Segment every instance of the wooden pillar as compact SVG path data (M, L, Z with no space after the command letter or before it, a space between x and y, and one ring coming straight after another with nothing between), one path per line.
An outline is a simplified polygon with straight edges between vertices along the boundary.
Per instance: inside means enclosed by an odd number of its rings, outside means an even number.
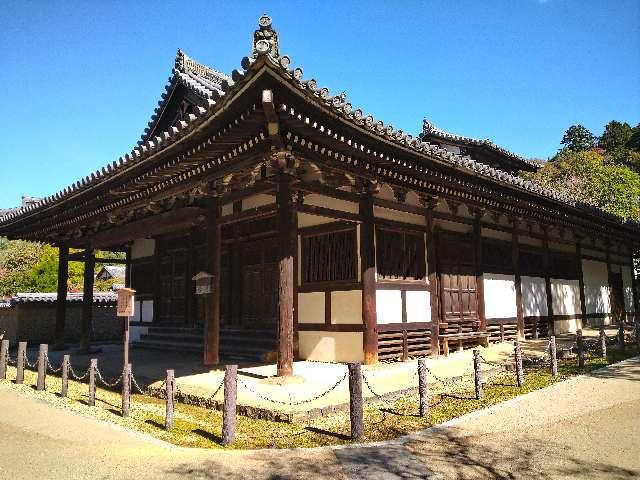
M487 326L486 323L485 309L484 288L483 274L482 247L481 222L481 218L483 214L482 210L476 211L473 226L473 236L475 248L476 274L476 281L477 303L478 316L480 323L480 331L486 331Z
M582 250L581 245L581 239L578 238L576 244L576 262L577 272L579 283L580 304L581 312L581 329L585 327L587 322L586 307L585 289L583 273L582 266L582 258L581 254Z
M359 211L362 221L360 228L360 247L362 290L362 314L364 330L363 337L364 364L373 364L378 362L378 332L376 306L376 283L375 232L373 202L373 186L366 187L360 198Z
M548 329L548 335L551 336L555 334L555 323L553 309L553 303L551 285L550 271L551 267L550 256L548 241L548 229L544 227L543 245L545 280L546 301L547 307Z
M204 364L209 366L219 364L220 323L220 300L221 296L220 287L221 259L221 227L219 222L220 212L219 198L215 197L208 200L207 209L207 224L206 231L207 255L211 276L211 292L208 296L208 300L207 311L205 316L204 339Z
M83 299L81 323L80 334L80 346L81 350L89 350L92 334L93 295L95 264L95 259L94 252L90 246L87 246L84 253L84 271L83 294Z
M68 285L68 265L69 247L65 244L60 244L59 249L58 274L57 287L56 317L55 336L55 342L56 346L61 346L64 342L65 329L66 311L66 304Z
M640 321L640 300L638 297L640 292L638 290L638 284L634 266L633 257L633 253L634 251L633 246L630 246L630 262L632 285L632 297L633 319L635 321Z
M125 251L125 287L127 288L131 288L131 272L132 268L131 255L131 247L127 247Z
M512 243L512 266L514 273L514 278L516 298L516 309L518 334L519 338L524 339L525 335L525 327L523 307L522 291L520 269L519 250L518 231L517 233L518 224L518 220L514 218L513 220Z
M440 321L439 298L438 271L437 253L438 231L433 220L433 210L438 204L438 197L427 197L422 199L424 204L427 209L425 217L426 227L427 272L430 297L431 323L431 356L435 357L439 356L439 333Z
M278 307L277 376L291 375L293 371L293 320L294 290L294 266L295 246L293 241L294 225L291 184L293 178L287 173L280 173L277 194L277 217L279 249L280 247L278 276L279 280L278 291Z

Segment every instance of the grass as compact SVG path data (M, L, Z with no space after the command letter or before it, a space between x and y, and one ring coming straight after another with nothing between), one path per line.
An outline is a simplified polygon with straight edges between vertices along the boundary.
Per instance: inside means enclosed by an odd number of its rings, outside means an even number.
M475 399L472 385L454 393L435 396L431 400L429 414L424 417L418 416L418 395L408 395L396 401L381 402L365 406L365 440L369 442L391 439L442 423L470 412L487 407L593 370L638 354L638 347L628 347L624 353L610 348L607 359L587 355L585 368L579 370L576 359L559 361L558 376L553 377L547 367L526 370L525 387L517 388L514 373L504 373L489 379L484 385L484 397L480 401ZM222 449L220 434L222 426L222 413L191 405L177 404L174 415L174 427L170 432L164 429L165 402L159 399L142 395L132 395L130 416L125 419L120 416L121 398L119 393L99 388L96 392L96 407L86 406L88 388L87 384L69 380L68 398L61 398L58 394L61 384L60 378L47 375L47 392L35 391L36 373L26 369L24 385L14 384L15 368L9 366L7 380L0 381L27 395L37 397L66 409L112 422L146 433L179 446ZM228 448L237 449L312 447L351 443L349 416L346 412L314 420L307 424L290 424L237 416L236 442Z

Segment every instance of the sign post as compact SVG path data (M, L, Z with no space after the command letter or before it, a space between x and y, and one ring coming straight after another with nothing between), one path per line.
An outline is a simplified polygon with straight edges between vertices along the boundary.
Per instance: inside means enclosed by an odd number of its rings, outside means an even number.
M129 323L130 317L134 316L134 306L135 298L134 296L135 290L128 288L122 288L117 290L117 317L125 317L124 322L124 340L123 353L124 357L123 366L123 370L129 363Z
M214 315L212 311L213 302L213 298L212 284L215 277L211 273L201 271L191 278L195 283L195 293L204 297L205 310L206 314L205 318L204 337L204 364L207 365L217 364L219 361L219 315Z

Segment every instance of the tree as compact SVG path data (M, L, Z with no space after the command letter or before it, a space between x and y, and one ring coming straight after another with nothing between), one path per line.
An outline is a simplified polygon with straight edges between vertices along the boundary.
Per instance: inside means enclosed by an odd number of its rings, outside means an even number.
M604 132L600 138L599 142L599 146L609 152L615 151L615 150L628 148L628 144L633 132L632 128L627 122L622 123L612 119L605 127Z
M588 150L594 147L596 143L596 138L585 126L578 124L570 127L565 132L561 142L563 149L567 149L576 152Z

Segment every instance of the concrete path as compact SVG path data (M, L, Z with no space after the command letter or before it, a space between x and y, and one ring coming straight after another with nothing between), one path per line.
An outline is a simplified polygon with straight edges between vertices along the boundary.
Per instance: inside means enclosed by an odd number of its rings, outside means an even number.
M343 448L281 451L234 452L191 450L169 446L146 436L53 407L33 398L21 396L8 386L0 386L0 479L36 478L41 479L73 478L78 480L167 478L212 479L222 478L271 479L413 479L432 478L453 479L586 478L619 479L640 478L640 359L636 358L602 370L589 376L577 378L468 416L441 427L385 444Z

